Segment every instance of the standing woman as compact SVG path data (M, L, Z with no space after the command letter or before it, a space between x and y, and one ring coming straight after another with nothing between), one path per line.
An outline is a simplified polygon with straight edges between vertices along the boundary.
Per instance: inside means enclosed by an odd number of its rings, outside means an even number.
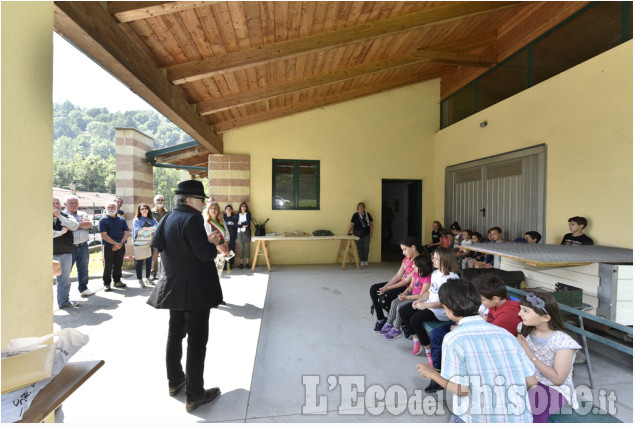
M218 244L219 250L215 260L217 271L220 280L225 263L225 256L222 252L227 252L228 241L230 236L223 218L219 204L214 202L210 202L205 210L203 214L204 218L204 226L208 236L213 233L217 232L220 236L220 241ZM226 249L220 249L223 244Z
M238 228L237 225L237 221L238 217L234 213L232 205L228 204L225 208L225 213L223 217L225 221L227 228L229 232L229 245L228 243L229 250L235 253L236 249L237 233ZM229 259L230 267L233 267L234 261L234 256Z
M239 269L249 268L250 245L251 239L250 222L251 224L251 214L245 201L240 204L240 210L238 216L238 229L237 231L238 235L240 262Z
M359 241L356 241L361 266L368 266L368 257L370 241L373 235L373 219L371 215L365 211L365 204L361 201L357 206L357 210L358 212L353 215L351 221L350 226L347 233L350 235L352 230L354 235L359 237Z
M138 241L139 231L140 230L145 227L156 228L158 224L156 220L152 217L152 213L148 204L140 203L137 208L133 222L133 241ZM148 247L150 256L139 259L135 258L136 274L138 280L139 286L143 288L151 283L150 278L149 280L152 264L152 250ZM143 264L145 259L146 264L145 283L142 278Z

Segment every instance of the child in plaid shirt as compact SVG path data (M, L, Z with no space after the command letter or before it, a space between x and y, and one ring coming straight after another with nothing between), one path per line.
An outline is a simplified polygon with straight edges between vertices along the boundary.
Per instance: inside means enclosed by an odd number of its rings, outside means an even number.
M535 369L530 361L523 353L523 349L513 335L503 328L486 322L478 313L481 302L481 298L474 285L462 279L449 279L439 290L439 297L448 317L457 323L457 327L444 338L443 347L442 373L427 365L418 363L417 368L422 377L433 380L453 394L452 417L451 422L483 423L506 422L518 422L527 423L532 421L527 389L536 386Z

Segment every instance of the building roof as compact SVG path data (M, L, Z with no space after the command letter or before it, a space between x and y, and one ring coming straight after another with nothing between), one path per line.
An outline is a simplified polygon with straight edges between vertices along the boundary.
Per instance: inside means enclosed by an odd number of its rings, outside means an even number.
M95 60L131 89L191 136L209 153L223 153L222 132L420 82L441 78L441 100L505 59L579 10L590 2L414 1L380 1L286 2L260 1L97 2L55 1L55 30Z
M79 199L79 209L84 210L92 210L93 207L100 210L104 208L106 201L111 201L115 198L115 194L106 193L90 192L76 191L76 195ZM53 196L58 197L63 202L65 196L69 195L73 192L69 189L55 188L54 186L53 191Z

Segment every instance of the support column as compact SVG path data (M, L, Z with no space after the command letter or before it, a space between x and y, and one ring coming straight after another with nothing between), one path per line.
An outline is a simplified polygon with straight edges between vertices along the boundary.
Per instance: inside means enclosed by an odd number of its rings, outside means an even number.
M3 206L0 230L2 235L0 253L2 290L1 305L1 347L5 347L8 339L43 336L53 331L52 260L51 208L52 196L53 116L52 94L53 44L53 2L35 2L1 2L0 48L2 69L1 78L1 163L2 175L0 192ZM27 198L29 207L23 207L19 201Z
M210 197L220 204L222 208L230 202L237 211L241 202L249 202L250 172L250 155L229 155L209 154L209 177Z
M153 149L153 139L138 130L131 128L116 128L115 140L116 144L116 196L122 197L124 202L123 206L124 216L131 231L136 208L139 203L145 203L152 206L153 200L153 167L146 159L145 154ZM126 256L134 255L131 236L126 246Z

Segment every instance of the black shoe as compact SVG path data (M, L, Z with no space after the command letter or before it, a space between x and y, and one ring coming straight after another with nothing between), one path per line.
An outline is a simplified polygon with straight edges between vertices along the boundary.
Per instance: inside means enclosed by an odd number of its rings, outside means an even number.
M240 264L239 269L243 269L244 267L244 265L242 264Z
M386 322L386 319L382 319L377 321L375 326L374 328L374 332L380 332Z
M127 284L120 282L114 282L114 287L119 288L126 288L127 286Z
M104 285L104 292L108 292L112 291L112 289L110 285Z
M185 385L185 380L182 381L182 382L174 387L169 387L169 395L172 396L176 396Z
M431 380L429 385L424 389L425 393L434 393L438 391L439 390L443 390L443 387L433 380Z
M187 412L191 412L200 406L211 402L221 394L221 390L217 387L211 389L205 390L204 397L197 401L190 402L186 402L185 408Z

